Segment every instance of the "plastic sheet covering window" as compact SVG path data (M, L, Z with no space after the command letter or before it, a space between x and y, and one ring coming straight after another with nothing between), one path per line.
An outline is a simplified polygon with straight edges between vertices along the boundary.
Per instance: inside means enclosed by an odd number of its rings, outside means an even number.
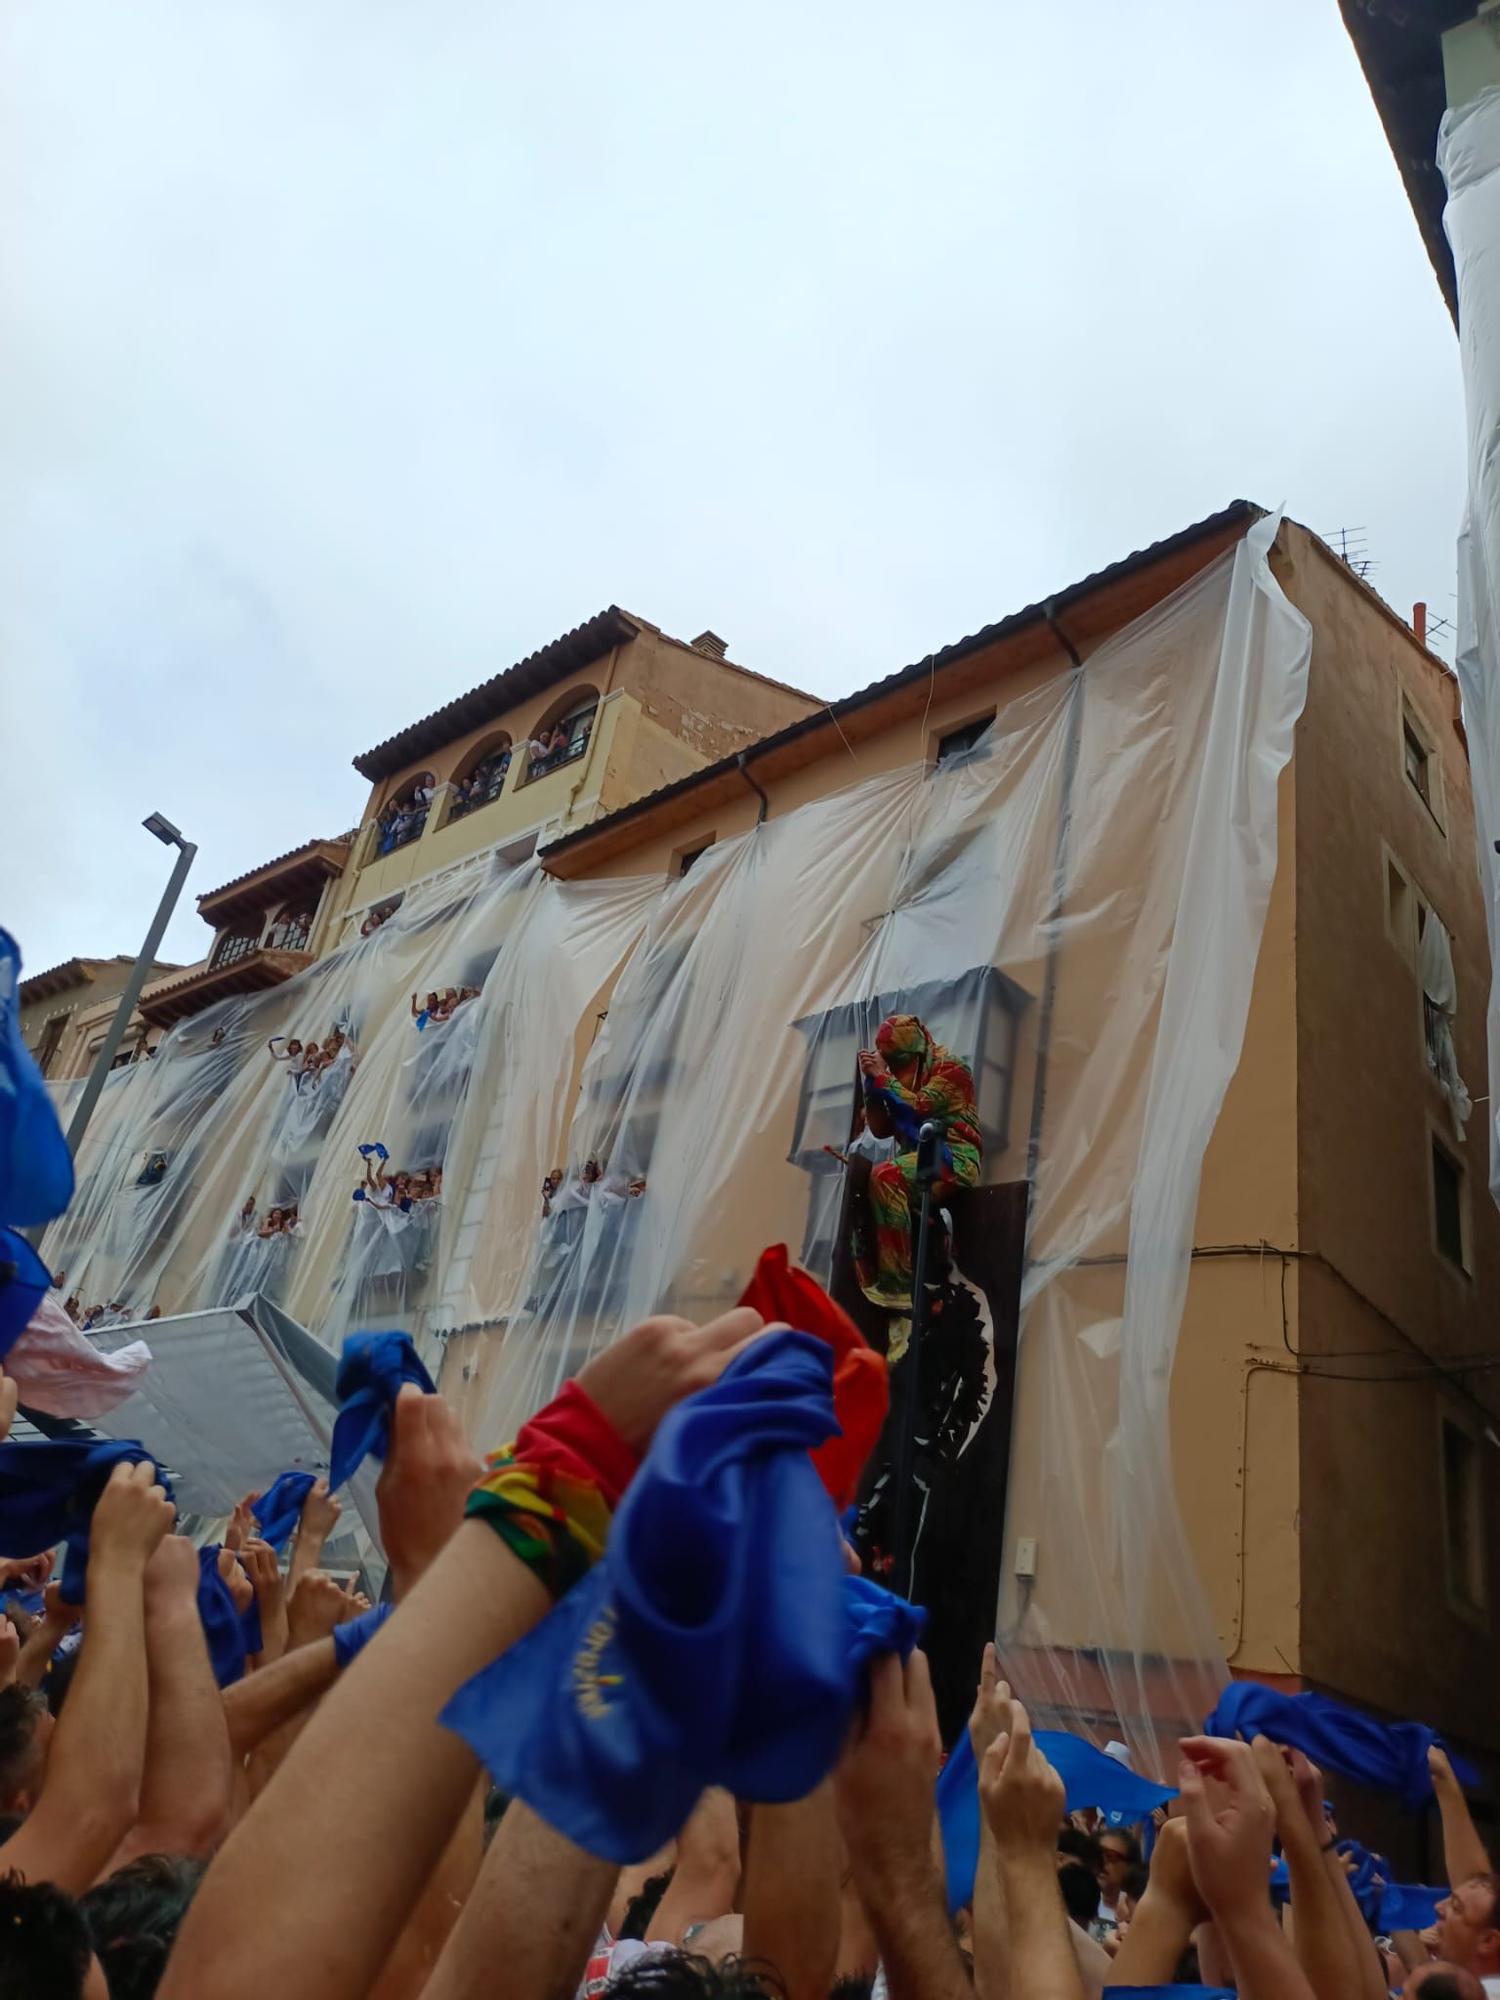
M1444 219L1454 256L1458 290L1460 347L1466 400L1468 487L1466 516L1458 544L1458 629L1455 664L1460 684L1474 795L1480 876L1483 882L1492 968L1488 1036L1492 1193L1500 1200L1500 862L1494 843L1500 836L1500 289L1495 280L1500 252L1500 89L1490 88L1444 117L1437 156L1449 193Z
M1020 684L975 747L941 765L875 775L711 846L686 878L573 883L488 866L414 890L389 924L268 995L183 1025L153 1063L113 1079L85 1150L80 1198L45 1246L74 1289L184 1306L260 1283L329 1344L354 1324L407 1325L443 1352L443 1379L477 1443L496 1443L603 1343L654 1310L704 1317L734 1303L762 1246L783 1239L826 1275L834 1246L841 1168L822 1148L847 1138L857 1055L885 1011L910 1008L974 1065L988 1183L1032 1182L1006 1534L1045 1532L1054 1557L1028 1595L1007 1580L997 1615L1009 1671L1036 1708L1126 1739L1151 1769L1161 1733L1205 1713L1225 1675L1216 1632L1189 1554L1172 1479L1167 1403L1203 1153L1238 1054L1276 855L1276 787L1304 696L1310 634L1270 576L1271 521L1066 676ZM402 1169L443 1165L442 1193L430 1217L391 1226L350 1200L372 1140ZM321 1038L340 1021L359 1054L334 1102L309 1107L264 1045L272 1033ZM248 1199L298 1205L287 1245L249 1250L236 1218ZM443 1024L416 1029L410 996L468 983L482 990ZM168 1160L154 1187L138 1181L153 1148ZM558 1174L544 1217L540 1183Z

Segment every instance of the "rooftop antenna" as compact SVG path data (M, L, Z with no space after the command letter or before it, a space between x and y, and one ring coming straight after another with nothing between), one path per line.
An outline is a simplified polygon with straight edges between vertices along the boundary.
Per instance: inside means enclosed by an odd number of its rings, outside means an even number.
M1376 564L1368 555L1365 528L1357 527L1339 527L1324 538L1332 550L1361 580L1368 580Z

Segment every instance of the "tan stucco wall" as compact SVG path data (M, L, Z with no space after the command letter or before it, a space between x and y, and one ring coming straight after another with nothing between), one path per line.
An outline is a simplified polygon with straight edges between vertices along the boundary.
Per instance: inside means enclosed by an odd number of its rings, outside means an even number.
M1416 1374L1372 1388L1348 1380L1301 1383L1303 1671L1319 1683L1500 1749L1492 1696L1492 1613L1477 1622L1449 1603L1443 1548L1438 1412L1448 1408L1479 1432L1485 1420L1469 1399L1441 1384L1400 1331L1440 1358L1494 1348L1493 1304L1500 1275L1500 1218L1486 1192L1488 1104L1477 1104L1460 1148L1425 1060L1417 973L1386 930L1386 848L1451 932L1459 996L1456 1037L1459 1067L1476 1099L1486 1096L1484 1018L1488 970L1469 777L1452 680L1404 627L1300 530L1289 530L1289 590L1315 626L1311 689L1298 747L1299 1204L1305 1260L1298 1273L1300 1346L1348 1373ZM1467 1165L1473 1277L1458 1274L1434 1249L1429 1160L1434 1127ZM1404 775L1400 705L1405 694L1442 770L1436 820ZM1500 1599L1500 1456L1481 1441L1492 1608ZM1494 1405L1493 1375L1468 1375L1474 1393Z
M45 1070L49 1081L64 1081L86 1074L90 1064L90 1046L107 1026L133 968L132 962L98 962L93 977L51 997L22 1007L19 1018L23 1042L31 1050L37 1049L49 1021L58 1014L66 1016L66 1026L54 1056ZM138 1010L132 1015L122 1047L134 1046L144 1025ZM153 1031L150 1038L153 1043L160 1037ZM181 976L175 970L162 976Z

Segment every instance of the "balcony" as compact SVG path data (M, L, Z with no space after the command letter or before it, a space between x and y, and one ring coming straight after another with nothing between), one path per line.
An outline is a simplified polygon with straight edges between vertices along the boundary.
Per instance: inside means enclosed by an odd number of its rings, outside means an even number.
M206 965L178 979L146 988L139 1005L144 1020L161 1029L201 1012L227 998L258 992L282 983L313 961L309 951L276 949L261 945L258 936L234 935L220 940Z
M534 760L528 759L528 765L517 786L518 790L585 757L591 740L594 715L591 711L564 747L551 753L545 758Z

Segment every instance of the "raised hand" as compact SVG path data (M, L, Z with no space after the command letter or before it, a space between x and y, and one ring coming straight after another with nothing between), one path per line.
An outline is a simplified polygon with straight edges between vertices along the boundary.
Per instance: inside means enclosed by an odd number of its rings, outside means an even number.
M398 1595L409 1590L461 1524L466 1498L483 1470L466 1441L456 1416L444 1398L405 1384L393 1407L390 1446L376 1488L382 1539Z
M293 1650L330 1636L336 1626L353 1614L352 1600L332 1577L321 1571L314 1570L302 1577L292 1594L288 1606L288 1651Z
M94 1508L91 1523L91 1568L94 1562L143 1568L173 1525L175 1510L164 1489L157 1482L155 1465L148 1461L116 1464Z
M1065 1790L1061 1779L1034 1740L1027 1711L1020 1702L1011 1701L1011 1731L997 1734L987 1749L980 1771L980 1799L985 1818L1002 1859L1010 1854L1053 1855L1065 1805Z
M1264 1905L1277 1811L1250 1745L1226 1739L1197 1737L1183 1740L1179 1780L1187 1828L1192 1873L1199 1892L1216 1918L1227 1919Z
M200 1569L196 1549L187 1537L168 1533L148 1560L145 1573L146 1588L154 1600L176 1597L195 1600L200 1580ZM70 1622L78 1616L76 1608L62 1606L60 1594L54 1599L52 1593L57 1587L52 1585L43 1599L50 1619L55 1602L59 1615L71 1612Z
M863 1726L857 1728L835 1772L835 1793L840 1823L857 1872L883 1880L891 1874L930 1866L934 1784L943 1754L927 1659L915 1649L904 1664L894 1653L879 1658L870 1669L870 1701Z
M985 1646L974 1706L968 1722L968 1730L976 1766L980 1768L991 1745L1000 1734L1011 1732L1013 1703L1009 1684L1000 1677L998 1654L991 1641Z
M286 1595L276 1553L269 1544L257 1538L247 1542L240 1554L240 1560L250 1580L260 1615L262 1640L261 1657L263 1661L279 1658L286 1649L288 1625Z
M318 1479L309 1490L303 1503L300 1519L300 1532L315 1537L320 1547L334 1530L343 1512L342 1503L330 1493L327 1479Z
M223 1547L237 1552L255 1532L254 1513L254 1504L261 1495L250 1493L241 1498L235 1505L225 1529L223 1540Z
M0 1688L8 1687L16 1677L22 1650L22 1638L10 1617L0 1618Z
M586 1392L628 1445L643 1453L663 1415L679 1401L714 1382L734 1358L768 1328L759 1313L740 1306L701 1326L679 1317L661 1314L642 1322L592 1360L577 1378L578 1386Z
M243 1617L254 1601L254 1586L234 1550L225 1545L220 1550L217 1562L218 1573L227 1586L236 1615Z

